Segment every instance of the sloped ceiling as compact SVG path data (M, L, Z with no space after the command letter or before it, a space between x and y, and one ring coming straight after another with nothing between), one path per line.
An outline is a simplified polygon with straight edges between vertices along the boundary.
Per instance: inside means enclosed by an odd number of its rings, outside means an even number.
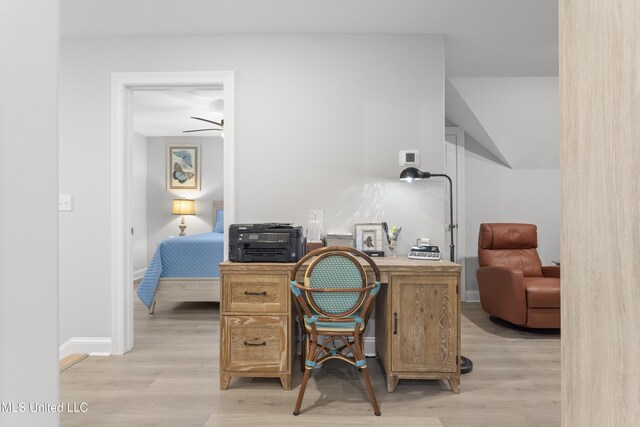
M559 168L559 77L450 77L447 82L446 91L446 117L455 124L465 129L468 134L482 145L504 165L518 169L545 169Z

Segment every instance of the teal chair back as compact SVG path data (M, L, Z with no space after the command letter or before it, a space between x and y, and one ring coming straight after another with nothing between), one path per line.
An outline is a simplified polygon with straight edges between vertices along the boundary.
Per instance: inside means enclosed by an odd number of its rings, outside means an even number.
M333 253L329 252L315 259L308 268L305 277L305 285L311 289L343 289L351 291L339 292L308 292L306 296L309 304L317 313L327 317L343 317L355 313L361 306L365 297L365 293L359 291L367 286L366 275L363 267L354 256L344 252Z

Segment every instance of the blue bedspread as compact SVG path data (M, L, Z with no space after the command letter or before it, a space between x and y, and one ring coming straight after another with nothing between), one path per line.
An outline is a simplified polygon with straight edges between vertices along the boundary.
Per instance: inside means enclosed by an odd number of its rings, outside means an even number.
M146 306L150 308L155 296L160 277L219 277L219 264L223 259L224 233L208 233L189 236L176 237L165 240L160 243L137 291L137 295Z

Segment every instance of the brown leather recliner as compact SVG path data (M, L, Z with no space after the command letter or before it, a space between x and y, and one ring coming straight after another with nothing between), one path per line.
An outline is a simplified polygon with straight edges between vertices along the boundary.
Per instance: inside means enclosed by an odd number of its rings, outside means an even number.
M542 266L537 250L537 226L532 224L494 223L480 225L478 252L479 267L477 271L477 276L481 305L485 312L516 325L532 328L560 328L560 267L552 266Z

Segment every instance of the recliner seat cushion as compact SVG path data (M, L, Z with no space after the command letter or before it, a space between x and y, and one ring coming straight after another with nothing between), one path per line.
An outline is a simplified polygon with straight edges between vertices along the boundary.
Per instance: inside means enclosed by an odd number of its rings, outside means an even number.
M524 283L528 308L560 308L560 279L556 278L536 277L524 277Z

